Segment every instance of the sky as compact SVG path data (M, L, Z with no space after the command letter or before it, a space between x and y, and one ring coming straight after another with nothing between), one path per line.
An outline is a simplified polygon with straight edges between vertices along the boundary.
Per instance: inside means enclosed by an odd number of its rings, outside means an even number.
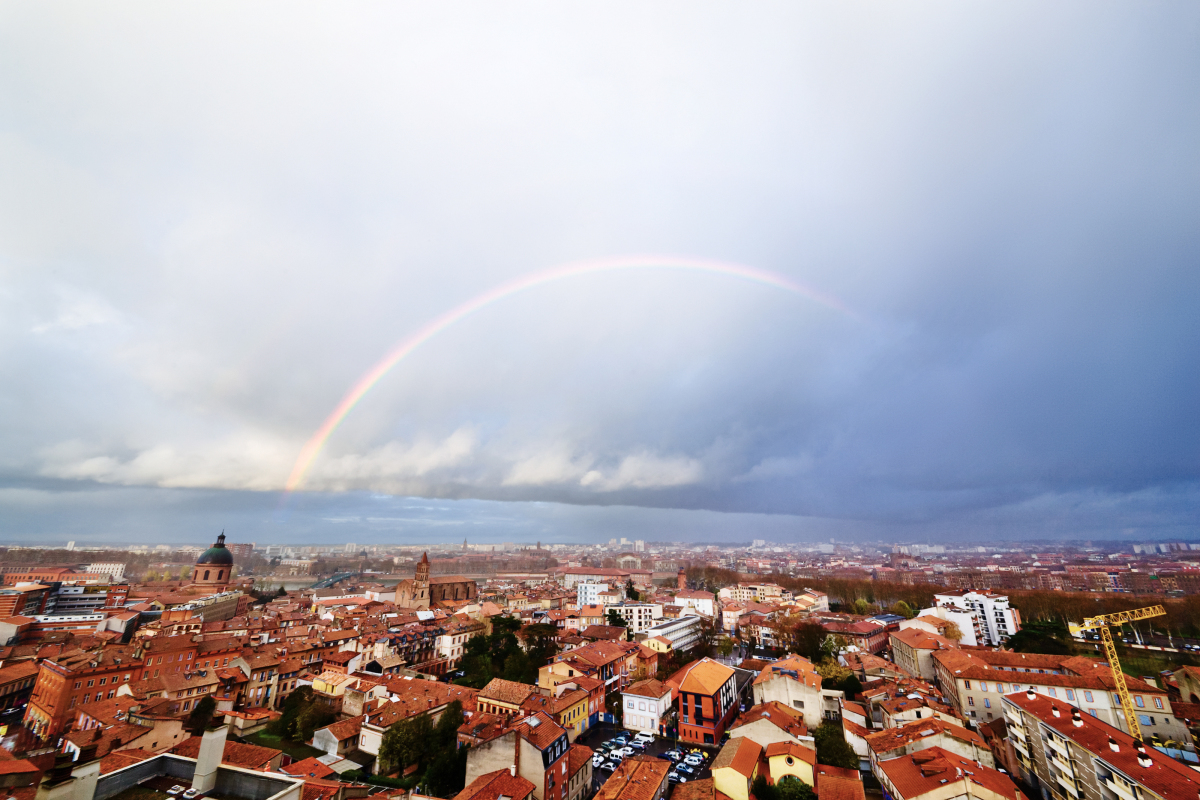
M204 542L224 527L233 541L593 541L614 536L660 540L973 540L1074 538L1197 539L1200 521L1200 8L1188 3L651 4L291 3L7 3L0 7L0 542ZM356 400L308 464L302 456L342 401L397 347L429 333Z

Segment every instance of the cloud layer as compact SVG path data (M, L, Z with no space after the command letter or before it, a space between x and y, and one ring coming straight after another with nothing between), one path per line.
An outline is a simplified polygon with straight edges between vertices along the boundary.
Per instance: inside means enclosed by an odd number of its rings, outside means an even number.
M1200 269L1200 93L1199 11L1186 6L1133 9L1010 4L834 7L679 5L538 6L55 6L15 3L0 19L0 477L14 494L0 496L0 536L21 537L42 527L27 492L59 493L74 514L121 502L134 516L177 491L200 492L217 511L260 506L236 498L281 491L303 445L351 386L399 341L449 309L516 277L575 260L651 252L744 263L820 289L857 311L854 316L762 284L698 272L651 270L579 276L493 303L436 336L387 374L336 430L306 478L311 519L339 516L340 494L498 501L532 521L536 502L611 507L612 519L653 532L659 510L726 515L731 539L743 535L734 514L788 514L800 529L892 535L1181 535L1200 523ZM568 509L560 533L586 525Z

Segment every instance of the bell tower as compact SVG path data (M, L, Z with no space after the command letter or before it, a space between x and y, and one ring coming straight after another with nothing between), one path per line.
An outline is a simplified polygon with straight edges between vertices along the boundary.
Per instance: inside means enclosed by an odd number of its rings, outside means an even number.
M413 598L417 607L422 608L428 608L430 604L429 593L429 582L430 566L427 553L423 553L422 559L418 564L415 571Z

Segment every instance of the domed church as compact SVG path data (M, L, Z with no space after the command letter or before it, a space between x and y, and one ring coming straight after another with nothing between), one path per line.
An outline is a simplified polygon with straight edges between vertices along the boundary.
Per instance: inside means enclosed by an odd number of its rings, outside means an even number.
M225 544L225 535L223 531L217 538L216 542L199 556L192 574L192 583L196 586L218 590L224 589L232 577L234 560L232 554Z

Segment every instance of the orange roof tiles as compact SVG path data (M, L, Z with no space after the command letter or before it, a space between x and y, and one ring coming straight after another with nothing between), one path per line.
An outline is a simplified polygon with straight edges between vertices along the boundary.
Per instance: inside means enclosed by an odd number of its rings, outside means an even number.
M810 660L798 655L792 655L766 665L755 679L754 684L760 684L779 677L787 677L819 690L822 678ZM788 675L784 676L779 673L795 671L797 676Z
M743 713L730 730L733 730L760 720L765 719L787 733L798 738L809 734L801 713L786 706L776 701L770 701L754 706Z
M731 768L748 778L752 776L763 751L762 746L745 736L732 739L723 746L712 764L712 771L725 768Z
M765 750L765 755L768 759L774 757L788 755L798 758L812 765L816 765L816 753L815 749L805 747L795 742L787 741L782 742L775 742L768 745Z
M623 690L624 694L654 698L657 699L662 697L669 692L669 687L654 678L640 681L629 686Z
M479 776L454 797L453 800L498 800L503 797L513 800L523 800L531 795L536 788L533 783L520 776L512 776L507 768Z
M715 695L720 689L735 673L731 668L708 658L704 658L684 666L668 680L668 684L678 687L680 691L708 695Z
M868 745L872 750L881 755L937 734L945 734L960 740L973 743L981 747L987 747L980 735L961 727L947 723L937 718L931 718L911 722L897 728L893 728L871 733L864 737Z
M878 766L895 788L898 795L903 798L915 798L936 790L946 791L946 784L962 782L964 786L963 794L968 794L970 790L968 783L982 787L998 795L1015 800L1024 800L1024 796L1007 775L996 770L980 766L976 762L958 755L941 747L930 747L916 754L880 761ZM822 792L822 800L827 800Z
M272 760L281 755L282 751L259 746L226 741L221 762L232 766L261 770L267 768ZM201 737L192 736L169 750L171 753L190 758L197 758L199 753Z
M671 767L671 763L662 759L640 756L634 756L624 760L595 796L596 800L653 800L666 780Z
M487 700L518 706L526 700L529 696L537 691L537 687L531 685L497 678L493 678L479 693L478 699Z

